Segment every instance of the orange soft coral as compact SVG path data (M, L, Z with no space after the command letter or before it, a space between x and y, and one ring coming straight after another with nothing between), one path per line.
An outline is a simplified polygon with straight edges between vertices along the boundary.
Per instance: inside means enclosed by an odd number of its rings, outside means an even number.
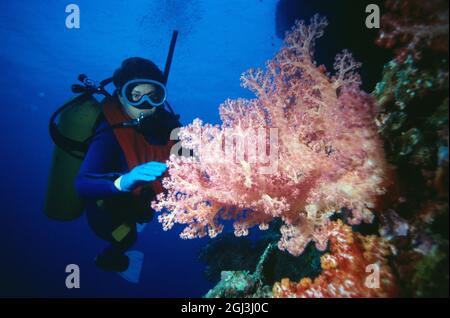
M304 278L297 283L286 278L273 286L273 297L326 298L349 297L392 297L396 295L397 290L391 270L387 263L387 256L390 251L385 240L375 236L366 236L353 232L351 227L339 220L331 223L330 253L324 254L321 258L322 273L316 279ZM379 272L379 284L375 278L374 269Z

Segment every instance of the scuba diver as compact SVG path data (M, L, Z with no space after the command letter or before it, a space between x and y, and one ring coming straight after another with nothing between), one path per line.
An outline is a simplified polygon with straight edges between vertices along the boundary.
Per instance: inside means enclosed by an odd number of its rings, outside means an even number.
M138 57L127 58L112 76L98 83L84 74L79 74L78 79L82 84L72 84L72 92L77 94L57 109L52 115L49 122L49 133L55 145L49 175L46 196L43 209L49 219L65 222L75 220L86 212L89 225L97 236L109 242L109 246L97 255L95 262L98 267L105 271L116 272L132 283L138 283L143 259L142 252L128 250L136 241L138 232L152 219L154 212L149 204L163 191L161 180L166 171L165 161L169 158L172 148L178 142L175 128L180 127L179 116L174 112L167 99L166 87L174 52L178 31L174 29L163 73L153 61ZM112 95L104 87L112 82L116 86ZM106 97L100 102L94 98L95 93Z
M166 92L164 75L156 65L149 60L137 57L125 59L119 69L115 70L112 80L116 88L114 93L102 101L100 118L75 180L76 193L84 200L89 225L100 238L110 242L109 246L96 257L95 262L97 266L106 271L118 272L127 280L137 282L142 262L143 254L136 251L127 252L137 239L137 226L140 227L151 220L154 212L149 204L162 190L161 178L166 170L165 162L169 157L171 148L176 142L170 139L171 130L181 126L177 116L175 117L164 109L164 103L166 99ZM141 125L125 125L122 123L137 123ZM122 126L116 130L117 124Z

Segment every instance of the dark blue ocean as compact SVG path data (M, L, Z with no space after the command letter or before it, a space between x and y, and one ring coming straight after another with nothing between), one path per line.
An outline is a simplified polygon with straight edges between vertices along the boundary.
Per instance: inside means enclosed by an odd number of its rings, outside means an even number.
M93 234L83 216L72 222L59 222L48 219L42 211L53 147L48 131L48 121L53 112L74 94L69 89L81 72L98 81L109 77L125 58L136 56L150 59L163 69L173 29L179 30L179 34L168 84L168 98L175 111L181 115L181 123L186 124L199 116L204 122L219 123L218 107L226 98L253 97L246 89L240 87L240 74L252 67L263 67L265 61L271 58L281 45L283 32L293 23L289 10L280 11L289 1L267 0L144 0L121 1L55 0L39 1L0 1L0 138L1 142L0 191L2 206L0 212L0 297L201 297L213 286L203 275L204 265L198 259L199 250L209 239L181 240L178 235L181 229L165 232L155 218L140 235L133 249L142 251L145 255L140 284L131 284L115 274L102 272L94 265L94 257L108 244ZM320 53L325 64L342 48L350 47L360 59L364 59L364 43L355 42L348 33L336 34L331 26L329 35L318 43L328 43ZM77 264L80 269L80 289L66 289L66 264ZM66 28L66 6L73 3L80 7L80 29ZM304 9L298 15L308 19L317 9L311 7L311 1L299 1L293 6L298 10L300 2ZM368 90L373 83L368 75L373 69L378 72L382 63L374 63L363 70L363 76L368 77ZM345 21L345 15L336 15L329 21Z

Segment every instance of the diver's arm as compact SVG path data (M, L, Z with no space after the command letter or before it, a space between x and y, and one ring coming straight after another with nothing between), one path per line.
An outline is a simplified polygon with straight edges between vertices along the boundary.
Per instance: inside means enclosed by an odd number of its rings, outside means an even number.
M120 147L115 139L112 131L105 120L99 126L91 143L78 173L75 184L76 189L79 195L85 199L100 199L112 196L121 192L114 184L115 180L123 174L119 170L121 155Z

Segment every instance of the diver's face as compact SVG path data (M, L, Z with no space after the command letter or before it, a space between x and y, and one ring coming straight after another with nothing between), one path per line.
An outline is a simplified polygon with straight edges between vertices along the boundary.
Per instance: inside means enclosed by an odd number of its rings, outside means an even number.
M127 102L123 97L119 95L119 99L123 106L127 114L133 119L138 118L142 113L146 116L153 114L156 110L156 106L150 109L140 109L133 106L127 103ZM145 95L156 91L156 87L153 85L148 83L144 83L136 86L131 93L131 98L133 101L137 101Z

